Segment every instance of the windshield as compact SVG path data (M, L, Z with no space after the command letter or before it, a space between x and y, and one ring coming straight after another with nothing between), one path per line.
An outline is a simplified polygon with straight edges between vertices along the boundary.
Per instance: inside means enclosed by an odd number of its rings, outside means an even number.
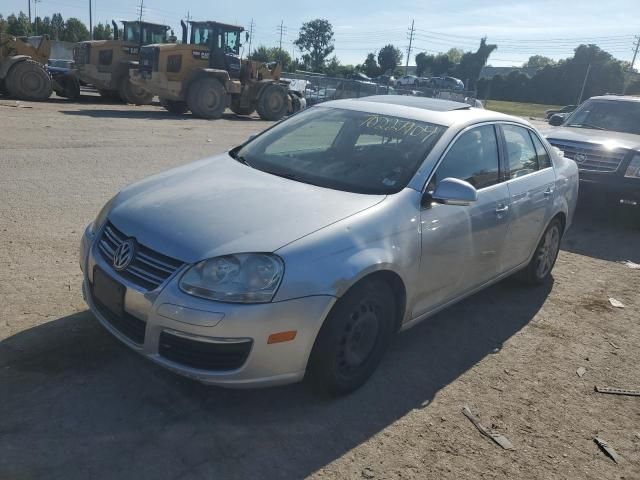
M161 26L141 25L139 22L131 23L126 22L124 28L123 40L126 42L140 43L144 45L160 43L166 43L167 28ZM141 26L142 30L142 39L141 36Z
M313 107L272 128L234 153L234 157L254 168L291 179L328 188L359 193L376 194L396 193L406 186L446 128L438 125L397 117L326 107Z
M616 100L611 101L603 100L591 100L586 102L581 106L568 118L565 126L574 127L614 131L635 134L640 134L640 102Z

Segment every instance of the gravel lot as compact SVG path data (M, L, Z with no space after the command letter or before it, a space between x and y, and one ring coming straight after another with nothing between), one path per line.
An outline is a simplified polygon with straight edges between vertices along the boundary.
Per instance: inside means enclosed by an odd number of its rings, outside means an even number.
M594 384L640 389L640 272L618 263L623 259L640 263L640 231L638 220L582 204L573 229L566 235L552 283L532 291L506 280L398 336L377 373L362 389L347 398L327 399L303 384L265 390L235 391L207 387L171 374L131 352L101 328L82 302L77 254L80 233L106 200L121 187L150 174L222 151L269 125L258 120L229 117L211 122L169 115L157 106L139 107L108 104L89 96L82 102L20 103L0 98L0 479L225 478L443 478L640 479L640 397L595 394ZM484 425L509 437L516 450L507 452L481 435L460 410L467 404ZM617 465L593 443L596 435L607 440L622 458ZM626 308L612 309L608 297L622 301ZM587 369L582 378L575 374L578 366Z

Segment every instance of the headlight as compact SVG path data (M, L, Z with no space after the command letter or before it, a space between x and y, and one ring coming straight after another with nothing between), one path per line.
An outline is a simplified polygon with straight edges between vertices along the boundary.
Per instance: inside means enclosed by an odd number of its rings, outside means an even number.
M273 298L281 281L284 269L284 263L278 256L264 253L245 253L218 257L200 262L192 266L183 276L180 282L180 288L186 293L196 296L219 301L238 303L259 303L270 302Z
M93 223L91 225L91 233L94 234L101 229L106 221L111 208L111 206L116 196L114 196L102 207Z
M626 171L625 177L632 178L640 178L640 154L636 154L632 159Z

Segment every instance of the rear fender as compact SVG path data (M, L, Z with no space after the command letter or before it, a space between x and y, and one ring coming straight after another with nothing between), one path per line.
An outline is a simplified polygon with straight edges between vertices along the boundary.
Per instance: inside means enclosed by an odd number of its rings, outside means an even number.
M32 57L25 55L17 55L4 60L0 66L0 79L5 79L8 74L10 70L14 65L23 61L29 60Z

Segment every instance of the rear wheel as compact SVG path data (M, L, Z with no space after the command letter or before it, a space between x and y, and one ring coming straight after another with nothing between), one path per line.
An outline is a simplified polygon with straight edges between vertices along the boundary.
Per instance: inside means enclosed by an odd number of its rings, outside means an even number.
M561 221L556 218L549 224L538 245L532 259L527 267L518 273L518 278L529 285L539 285L545 282L549 277L558 256L563 230Z
M337 302L321 329L314 345L309 362L309 373L314 382L332 394L340 395L355 391L370 377L380 362L394 331L396 306L395 297L387 284L378 280L366 280L353 288Z
M263 120L276 121L286 115L288 108L288 98L286 90L282 86L275 84L270 84L263 89L258 100L257 109L259 115Z
M217 79L211 78L203 78L196 81L189 88L187 95L187 104L189 108L195 116L208 119L216 119L221 118L226 107L227 101L225 89Z
M99 93L101 97L111 100L120 101L122 100L118 92L114 90L106 90L98 89L98 93Z
M178 115L182 115L188 111L188 107L185 101L177 101L160 98L160 104L168 111L174 114Z
M42 65L32 60L23 60L13 66L9 72L6 79L6 86L9 93L14 97L25 100L40 101L48 99L52 92L52 83L49 75Z
M122 79L119 83L118 88L118 92L121 98L125 103L129 103L137 105L147 105L152 103L153 95L144 89L131 83L128 77Z
M71 75L65 75L55 79L54 81L57 87L56 91L56 95L70 99L76 99L80 97L80 85L78 80L75 76Z
M252 115L255 111L255 106L251 104L247 106L241 106L239 97L232 97L231 101L230 108L236 115Z

